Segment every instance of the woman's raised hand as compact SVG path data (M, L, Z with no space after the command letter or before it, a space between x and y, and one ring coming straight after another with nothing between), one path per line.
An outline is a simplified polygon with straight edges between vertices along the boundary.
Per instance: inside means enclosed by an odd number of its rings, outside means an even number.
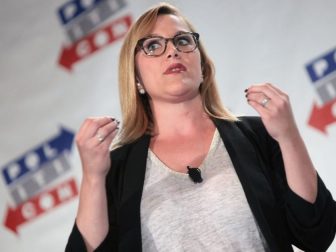
M83 175L87 177L105 177L110 167L111 163L109 155L109 148L112 141L116 135L118 130L118 126L119 122L113 118L107 117L95 117L91 118L88 118L84 121L79 130L76 136L76 143L78 148L83 169Z
M275 140L280 141L283 139L289 138L299 133L295 122L290 103L288 95L283 92L278 88L271 84L267 83L263 83L250 86L249 88L245 90L248 103L258 112L268 132Z

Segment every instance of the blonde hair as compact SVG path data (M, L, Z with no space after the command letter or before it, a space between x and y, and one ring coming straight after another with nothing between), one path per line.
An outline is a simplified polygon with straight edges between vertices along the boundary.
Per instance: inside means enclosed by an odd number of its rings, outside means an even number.
M137 44L138 40L148 35L153 28L159 15L171 14L176 16L186 23L191 32L195 32L195 30L189 21L180 13L178 9L171 5L166 3L161 3L147 11L132 25L126 36L120 52L119 65L119 91L123 126L113 147L113 148L130 143L134 141L146 133L152 134L153 125L152 114L147 95L140 95L137 89L136 84L135 55L137 48ZM206 53L200 41L198 48L200 52L203 77L203 82L200 86L200 93L205 112L212 118L219 118L231 121L238 119L227 109L222 105L215 81L215 74L214 65Z

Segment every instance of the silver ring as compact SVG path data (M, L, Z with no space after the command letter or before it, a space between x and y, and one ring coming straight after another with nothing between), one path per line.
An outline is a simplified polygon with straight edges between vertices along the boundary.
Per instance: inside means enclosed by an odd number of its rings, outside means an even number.
M97 134L96 136L99 142L103 142L104 140L104 139L103 135L102 135L98 133Z
M268 102L270 101L270 99L266 97L261 101L261 105L264 107L266 107Z

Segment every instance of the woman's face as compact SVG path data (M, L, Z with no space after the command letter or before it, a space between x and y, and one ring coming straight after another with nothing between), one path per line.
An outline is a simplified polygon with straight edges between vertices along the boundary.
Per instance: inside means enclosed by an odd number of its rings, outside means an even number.
M159 101L164 102L177 102L196 97L199 93L199 86L202 81L202 74L200 54L198 49L188 53L179 52L174 46L171 40L170 40L167 45L166 51L160 56L155 57L146 55L143 50L138 51L135 60L137 72L137 78L151 98L153 102ZM165 38L171 38L182 32L190 32L187 25L179 18L173 15L160 15L150 35L161 36Z

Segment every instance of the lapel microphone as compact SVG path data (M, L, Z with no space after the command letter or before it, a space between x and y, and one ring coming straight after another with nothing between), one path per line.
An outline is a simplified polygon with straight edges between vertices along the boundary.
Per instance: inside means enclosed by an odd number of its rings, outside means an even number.
M195 183L201 183L203 180L201 176L201 170L199 168L195 167L193 167L187 166L188 172L188 174L191 180Z

